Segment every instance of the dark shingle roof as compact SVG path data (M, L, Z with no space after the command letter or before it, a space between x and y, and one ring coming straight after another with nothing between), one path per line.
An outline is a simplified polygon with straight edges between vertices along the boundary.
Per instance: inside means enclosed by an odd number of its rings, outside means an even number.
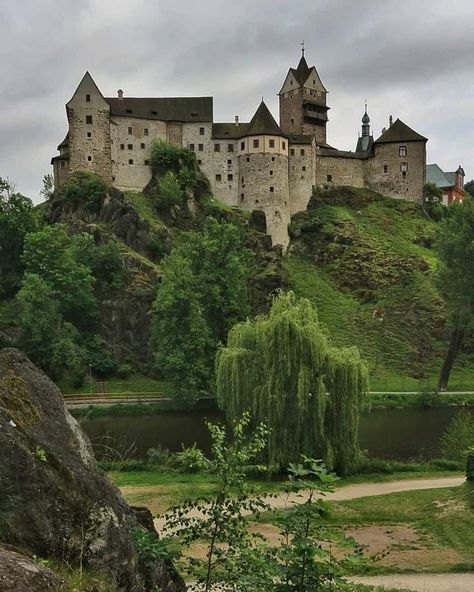
M314 136L308 135L303 135L290 134L288 137L290 144L312 144L313 140L314 140Z
M166 121L189 122L212 122L213 116L213 97L189 97L167 98L128 98L124 97L123 99L113 98L104 98L110 104L111 116L117 116Z
M312 68L309 68L304 56L302 56L296 69L290 68L301 87L305 83L308 78Z
M409 127L398 118L374 143L390 143L414 141L427 141L427 138L419 134Z
M237 125L234 123L214 123L212 127L212 137L216 139L237 139L245 135L249 124L247 123L240 123Z
M285 136L263 100L262 101L248 125L248 128L245 135L256 135L267 134Z

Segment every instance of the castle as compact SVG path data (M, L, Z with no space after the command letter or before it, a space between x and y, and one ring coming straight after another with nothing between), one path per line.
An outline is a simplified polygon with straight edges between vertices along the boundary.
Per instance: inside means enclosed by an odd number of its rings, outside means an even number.
M324 185L368 187L384 195L414 201L422 201L426 172L426 139L397 118L377 139L372 136L367 106L362 118L362 129L354 152L338 150L328 144L326 130L328 119L327 92L315 67L308 67L303 51L298 67L289 69L279 94L280 124L276 122L263 100L250 122L213 122L213 97L163 98L127 98L120 89L116 98L105 98L90 75L86 73L66 107L69 129L65 139L58 147L60 154L52 159L56 189L73 171L92 170L120 189L141 191L150 180L149 151L153 140L160 139L195 152L198 165L208 178L215 198L232 206L251 211L258 210L265 212L267 230L275 244L287 245L288 239L287 227L292 215L305 209L314 187Z

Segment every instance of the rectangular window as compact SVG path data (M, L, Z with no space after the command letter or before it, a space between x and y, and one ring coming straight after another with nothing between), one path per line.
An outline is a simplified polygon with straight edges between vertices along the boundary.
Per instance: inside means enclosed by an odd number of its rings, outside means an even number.
M202 152L203 150L203 144L199 144L198 146L198 150Z
M306 166L302 166L302 171L306 171Z
M189 149L192 151L195 151L195 144L193 143L189 145Z
M227 149L228 152L234 152L234 145L232 144L228 144Z
M232 165L232 160L228 159L230 160L227 160L227 164L228 166Z
M66 164L65 161L61 160L63 161L60 161L60 164L61 168L65 168Z
M295 155L295 151L292 147L290 150L290 155L293 156Z
M401 172L407 172L408 170L408 163L406 162L402 162L401 165Z
M89 162L92 161L92 156L89 155L87 158L87 159Z
M253 142L253 146L254 148L258 148L259 146L259 141L258 139L254 139Z
M303 156L305 155L305 149L300 149L300 155Z
M91 98L90 94L86 94L85 99L86 97L86 102L91 102Z
M282 141L282 149L285 150L286 148L286 142L284 141Z
M241 150L245 150L245 142L241 142Z
M214 151L216 152L220 152L220 144L216 143L214 145Z
M332 175L327 175L327 182L332 182Z
M275 146L275 141L274 139L270 139L269 142L269 146L270 148L274 148Z
M204 135L205 131L204 127L200 127L199 132L200 135Z
M86 115L86 124L92 124L93 122L93 120L92 115Z
M150 161L147 159L146 158L144 162L145 166L148 166Z
M129 159L128 162L129 165L133 165L134 163L133 159Z
M227 180L230 182L234 181L233 180L233 174L228 174L227 176Z
M128 144L127 146L128 150L133 150L133 144Z
M399 148L399 155L400 157L404 157L407 156L407 149L406 145L400 145Z
M198 165L201 165L202 164L202 160L198 159L197 161Z
M216 174L215 178L217 182L220 182L222 179L221 174Z
M246 159L247 162L250 162L250 158L248 156Z
M147 136L149 135L149 130L148 128L144 128L144 135Z
M275 157L273 157L271 159L273 163L275 161Z
M270 170L269 172L270 176L273 176L273 170Z
M273 193L274 191L274 187L272 186L269 188L271 190L269 191Z
M388 173L388 165L383 165L383 173L386 174Z
M92 136L91 132L87 132L87 138L91 138Z
M133 134L133 129L132 127L128 127L128 134L131 135Z
M141 143L141 149L145 149L145 143Z
M123 150L125 149L125 145L124 144L120 144L120 149Z

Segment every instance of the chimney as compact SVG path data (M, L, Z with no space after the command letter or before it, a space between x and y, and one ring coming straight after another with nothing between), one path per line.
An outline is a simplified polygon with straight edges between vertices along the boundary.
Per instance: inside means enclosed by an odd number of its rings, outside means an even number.
M237 114L235 117L235 126L238 126L239 124L239 117Z
M393 123L393 118L391 114L389 117L389 127L391 127Z
M118 97L119 100L123 100L123 90L120 89L117 91Z

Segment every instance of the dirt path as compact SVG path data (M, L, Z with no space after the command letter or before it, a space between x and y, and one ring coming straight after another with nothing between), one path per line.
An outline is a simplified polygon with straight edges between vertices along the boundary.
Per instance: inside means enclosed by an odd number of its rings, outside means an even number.
M400 574L377 576L373 576L350 578L351 581L368 585L380 586L387 589L394 588L406 589L415 592L469 592L474 591L474 573L427 574Z
M457 477L450 477L431 479L404 480L378 483L364 483L344 486L331 493L326 495L325 499L329 501L342 501L365 497L382 495L406 491L433 489L455 487L462 485L466 479L463 476ZM269 498L266 500L272 509L278 509L286 507L288 503L298 503L304 496L293 494L289 496L285 494L281 494L273 498ZM158 531L162 529L165 521L164 514L155 520L155 527ZM200 516L199 512L193 513L189 516Z

